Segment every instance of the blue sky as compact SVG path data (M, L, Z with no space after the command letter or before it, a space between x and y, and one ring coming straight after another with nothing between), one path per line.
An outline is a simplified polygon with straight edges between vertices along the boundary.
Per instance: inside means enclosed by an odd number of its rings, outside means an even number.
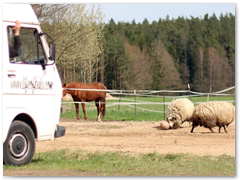
M131 23L134 18L137 23L142 23L145 18L150 22L159 20L159 18L166 19L167 14L171 20L172 18L177 19L179 16L190 19L192 15L194 17L204 18L204 15L208 13L209 17L213 15L214 12L218 18L221 14L231 13L235 16L236 4L232 3L226 4L189 4L185 3L179 4L174 3L170 4L162 3L153 3L131 4L125 4L127 3L119 4L109 4L101 3L102 11L105 15L105 23L108 23L112 17L116 23L119 21L129 22Z

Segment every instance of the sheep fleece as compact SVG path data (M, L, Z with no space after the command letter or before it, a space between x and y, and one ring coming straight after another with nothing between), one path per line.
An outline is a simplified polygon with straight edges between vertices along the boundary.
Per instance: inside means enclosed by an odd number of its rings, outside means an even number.
M167 109L166 116L168 122L171 121L175 124L174 125L175 128L180 126L183 122L188 121L190 120L193 114L194 108L195 108L193 103L188 99L187 98L183 98L181 99L177 99L171 102L168 107ZM174 116L176 120L172 120L172 119Z
M200 104L195 108L192 119L193 124L191 125L195 126L199 126L197 125L203 126L210 129L215 126L217 126L222 127L227 126L235 120L235 106L231 103L230 103L223 101L211 101L213 102L208 102Z

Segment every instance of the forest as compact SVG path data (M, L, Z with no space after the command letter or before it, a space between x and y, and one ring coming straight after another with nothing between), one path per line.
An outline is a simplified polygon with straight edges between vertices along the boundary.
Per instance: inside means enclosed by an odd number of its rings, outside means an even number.
M189 83L192 90L200 92L215 92L235 85L235 16L230 13L222 14L218 17L214 14L205 14L203 18L195 17L188 18L180 17L176 19L170 19L167 14L165 19L158 18L158 21L149 22L146 17L142 23L136 23L134 19L130 22L115 22L113 18L107 23L103 23L103 16L100 6L93 5L91 10L87 10L85 5L80 5L61 4L57 5L35 4L33 7L42 25L42 29L49 34L55 39L57 48L56 63L63 83L67 83L75 81L81 81L86 83L97 82L103 83L109 89L136 90L186 90Z

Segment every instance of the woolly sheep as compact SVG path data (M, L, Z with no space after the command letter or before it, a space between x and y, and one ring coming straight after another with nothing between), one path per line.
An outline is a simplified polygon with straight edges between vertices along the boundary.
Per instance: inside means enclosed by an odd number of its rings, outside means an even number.
M170 127L171 128L175 129L179 127L183 122L188 121L191 119L194 109L195 108L194 105L189 99L185 98L180 98L182 99L177 99L171 102L169 105L167 109L166 116L167 122L169 123Z
M192 123L192 127L191 134L193 131L194 127L199 126L197 125L203 126L210 129L213 134L214 132L212 129L213 127L218 126L219 128L219 134L220 132L221 127L224 127L225 132L227 133L226 127L224 126L227 126L235 120L235 106L231 103L230 103L223 101L212 101L210 102L202 103L197 106L196 107L193 113L192 119L190 120Z

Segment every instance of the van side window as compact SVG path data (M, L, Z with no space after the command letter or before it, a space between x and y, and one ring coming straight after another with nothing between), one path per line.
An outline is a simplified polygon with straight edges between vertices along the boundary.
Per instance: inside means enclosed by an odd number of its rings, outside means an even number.
M37 43L37 39L35 35L36 35L37 29L25 28L22 27L20 31L20 35L21 45L18 55L19 56L14 57L10 57L10 61L11 63L28 64L40 64L44 61L46 60L43 49L41 43L42 42ZM9 28L8 26L9 49L10 47L14 47L14 34L10 26ZM38 57L39 54L39 59Z

